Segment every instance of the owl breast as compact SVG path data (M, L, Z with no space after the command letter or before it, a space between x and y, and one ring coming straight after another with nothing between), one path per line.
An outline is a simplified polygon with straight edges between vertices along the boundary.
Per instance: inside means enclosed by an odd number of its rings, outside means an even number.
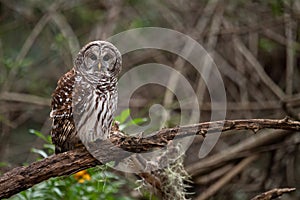
M105 81L110 83L105 86L100 84L96 86L87 82L80 80L80 84L77 88L75 83L75 88L73 96L74 101L73 106L74 119L75 125L78 135L80 139L84 144L87 142L92 142L98 139L107 139L112 126L113 120L113 116L115 112L117 104L117 94L116 85L112 86L113 81ZM77 90L78 94L75 94ZM113 88L115 89L108 89Z
M58 153L73 149L87 142L92 142L98 139L107 139L111 129L113 121L113 116L116 110L117 104L117 79L109 80L102 80L97 84L91 83L72 70L59 79L58 86L53 94L52 103L52 109L50 116L53 120L51 135L52 137L52 141L56 147L56 153Z

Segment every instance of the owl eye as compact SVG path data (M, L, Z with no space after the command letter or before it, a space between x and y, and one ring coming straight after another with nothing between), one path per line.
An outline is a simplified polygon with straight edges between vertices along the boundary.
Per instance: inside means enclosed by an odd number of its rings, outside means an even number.
M92 54L89 56L92 61L93 61L97 60L97 56L94 54Z
M85 57L85 61L86 67L91 68L96 64L97 59L97 55L90 51L88 52L86 52Z
M109 54L105 54L103 58L103 61L107 62L108 61L113 57Z

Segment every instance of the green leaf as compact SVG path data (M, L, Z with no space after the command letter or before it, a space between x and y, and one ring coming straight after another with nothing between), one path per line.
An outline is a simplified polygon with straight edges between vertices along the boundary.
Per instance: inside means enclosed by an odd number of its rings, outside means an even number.
M126 125L126 127L132 125L140 125L146 122L147 122L147 118L136 118L132 120L130 122L126 123L125 127Z
M33 134L42 139L48 143L49 143L49 139L40 132L36 130L32 129L29 129L29 131L32 135Z
M260 38L259 43L259 47L263 50L269 53L271 53L277 46L278 45L274 42L266 38Z
M282 0L270 0L269 3L271 7L272 11L272 13L276 16L282 16L284 12L284 1Z
M123 123L129 118L130 114L130 109L126 109L122 111L120 115L115 117L116 118L114 119L122 124Z
M33 149L32 147L31 152L36 153L40 155L44 158L47 158L48 156L46 152L42 150L34 148Z
M5 167L9 165L8 163L4 162L0 162L0 167Z
M55 145L51 144L45 144L42 146L46 149L50 150L52 152L56 151L55 150Z

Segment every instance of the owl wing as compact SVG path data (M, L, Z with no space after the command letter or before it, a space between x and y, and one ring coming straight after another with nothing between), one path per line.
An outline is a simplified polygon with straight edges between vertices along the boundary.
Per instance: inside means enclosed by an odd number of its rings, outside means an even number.
M51 118L58 117L62 117L71 116L72 114L72 94L74 86L75 78L75 73L74 69L71 69L71 70L61 77L58 82L55 90L52 95L51 107L52 109L50 115Z
M55 90L52 95L51 107L52 109L50 116L53 120L51 133L52 141L55 146L55 152L58 153L66 151L75 148L76 143L80 143L76 133L72 110L72 93L74 88L75 76L76 74L74 69L72 69L59 79L57 86Z

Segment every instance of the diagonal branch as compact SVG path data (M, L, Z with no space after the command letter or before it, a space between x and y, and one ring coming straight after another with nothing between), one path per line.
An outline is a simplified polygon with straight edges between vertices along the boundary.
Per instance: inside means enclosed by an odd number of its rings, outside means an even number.
M114 143L116 147L120 147L124 150L137 153L149 151L156 148L165 146L176 137L185 137L193 135L204 135L219 131L240 130L251 130L255 132L265 128L276 129L280 129L294 131L300 131L300 122L286 118L281 120L271 119L254 119L232 120L209 122L205 122L197 124L165 129L155 132L155 135L145 138L127 136L118 131L114 131L110 139ZM79 171L85 169L101 164L103 164L94 158L83 148L79 148L71 151L51 156L40 161L34 162L28 166L18 167L11 170L0 177L0 199L9 197L36 184L53 177L69 175ZM108 146L102 145L98 152L97 157L103 158L104 163L109 160L108 156L116 157L116 155L107 154L107 150ZM124 158L129 155L122 155L119 157Z
M27 166L17 167L6 173L0 177L0 199L9 197L19 192L29 188L36 184L53 177L68 175L75 173L81 170L96 166L98 162L84 149L75 149L77 150L70 151L63 153L51 156L40 161L35 162Z
M295 188L277 188L270 190L266 192L256 196L250 200L267 200L276 199L281 196L285 193L289 193L294 191L297 189Z

